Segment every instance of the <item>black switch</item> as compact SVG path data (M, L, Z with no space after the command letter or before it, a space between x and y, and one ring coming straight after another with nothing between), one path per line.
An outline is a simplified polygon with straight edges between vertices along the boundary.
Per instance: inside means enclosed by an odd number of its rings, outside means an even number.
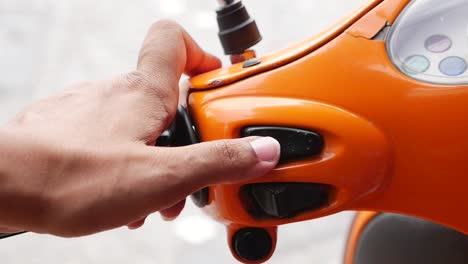
M266 126L251 126L243 129L241 133L241 137L254 136L269 136L275 138L280 143L281 147L280 162L284 162L294 160L305 158L312 157L321 153L324 145L322 136L315 132L302 129L284 127Z
M262 217L285 218L289 218L294 216L301 212L317 209L327 204L330 189L328 185L312 183L259 183L255 184L250 184L245 187L254 205L256 205L256 215Z

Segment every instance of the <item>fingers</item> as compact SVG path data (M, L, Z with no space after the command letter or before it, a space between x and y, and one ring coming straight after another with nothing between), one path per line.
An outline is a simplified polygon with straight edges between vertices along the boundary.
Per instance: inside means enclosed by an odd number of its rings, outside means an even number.
M190 76L198 74L221 67L221 61L214 56L202 50L186 31L178 24L169 20L163 20L157 22L150 28L139 55L138 69L152 74L159 72L166 76L170 76L177 82L183 72Z
M159 214L160 212L162 218L166 221L170 221L175 219L181 212L183 209L185 205L185 199L182 200L175 205L165 209L159 211Z
M198 45L180 25L174 22L167 20L162 20L152 25L148 32L141 49L139 56L137 70L131 73L126 75L125 82L128 86L143 88L152 99L151 103L154 107L160 109L154 111L162 121L162 127L167 127L175 114L179 97L179 92L178 83L183 72L191 76L221 67L221 61L214 56L202 50ZM186 96L186 91L184 91L184 99Z
M209 185L240 182L263 176L273 169L279 160L280 152L280 145L275 139L268 137L250 137L246 138L206 142L182 147L166 148L136 145L132 148L125 148L125 156L119 150L114 159L96 157L94 163L97 171L107 171L107 177L95 177L96 181L75 186L73 191L52 193L44 206L47 215L48 233L69 237L86 235L126 225L134 228L142 225L145 217L157 211L162 211L162 217L173 218L179 214L183 207L182 201L190 194ZM79 203L62 203L68 201L76 200L80 196Z
M175 205L165 209L160 210L159 212L163 220L167 221L171 221L178 217L183 209L185 205L185 199L182 200ZM144 225L145 221L147 217L145 217L135 222L133 222L127 225L128 228L132 230L137 229Z
M127 225L128 228L132 230L137 229L144 225L146 218L146 217L143 218L135 222L133 222Z

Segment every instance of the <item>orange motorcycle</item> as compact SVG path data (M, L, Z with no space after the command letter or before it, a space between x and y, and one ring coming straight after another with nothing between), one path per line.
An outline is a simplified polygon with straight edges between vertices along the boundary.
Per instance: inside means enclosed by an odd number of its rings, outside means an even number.
M350 231L344 263L348 264L389 263L468 263L468 205L468 117L468 0L369 0L362 7L319 35L273 54L258 57L249 48L261 40L256 24L240 1L222 1L217 13L220 40L226 54L231 55L232 66L203 74L192 78L187 110L180 108L174 127L161 138L160 145L183 145L212 140L250 136L272 136L281 143L281 157L278 167L266 177L239 184L209 186L192 195L194 202L216 220L226 225L229 246L234 257L245 263L263 263L273 255L277 237L277 226L321 217L345 210L360 210Z

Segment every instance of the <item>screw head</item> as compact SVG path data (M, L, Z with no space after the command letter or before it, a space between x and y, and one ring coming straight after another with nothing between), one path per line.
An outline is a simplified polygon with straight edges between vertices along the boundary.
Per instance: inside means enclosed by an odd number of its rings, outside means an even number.
M259 64L262 62L257 58L252 58L247 60L246 60L243 65L243 68L246 68L254 66Z

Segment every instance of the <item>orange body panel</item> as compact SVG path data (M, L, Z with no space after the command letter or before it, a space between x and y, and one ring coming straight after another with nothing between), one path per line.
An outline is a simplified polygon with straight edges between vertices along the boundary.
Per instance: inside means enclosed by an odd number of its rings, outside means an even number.
M244 70L239 64L195 77L191 81L193 88L189 98L189 107L202 141L239 137L241 128L253 125L272 125L304 128L320 132L325 138L325 151L317 158L282 164L268 175L254 182L308 182L329 184L333 186L332 198L327 206L315 211L303 213L291 219L256 219L249 215L240 200L239 189L243 184L210 186L209 203L204 209L219 221L229 226L250 226L273 227L282 224L316 218L344 210L363 210L395 212L424 218L453 228L468 234L468 207L465 202L468 185L468 85L438 85L417 81L401 73L389 59L384 42L370 39L386 24L392 24L409 0L371 1L370 2L327 34L305 42L281 53L261 58L261 64Z
M199 75L191 79L192 87L194 89L206 89L213 88L228 84L233 82L264 71L270 70L288 63L300 58L326 43L344 31L361 17L383 0L368 0L364 5L354 12L326 30L314 37L292 46L265 56L259 59L263 62L256 67L243 68L241 63L234 64L233 66L216 70Z
M384 187L390 172L390 151L386 140L382 133L374 126L360 117L352 114L337 107L306 100L288 98L266 97L258 96L245 96L221 98L203 105L192 112L196 120L200 121L199 126L204 129L201 133L202 139L207 141L225 138L234 138L239 137L241 128L250 125L268 125L291 126L318 131L326 140L325 148L321 157L308 160L303 160L278 166L268 177L259 178L254 182L317 182L339 187L333 190L333 203L321 209L299 215L294 221L306 220L330 214L348 208L350 201L356 200L371 194ZM259 220L253 217L245 210L238 191L245 183L229 185L219 185L210 189L210 205L206 209L220 221L224 221L251 226L268 226L289 223L292 219L264 220ZM192 93L192 100L209 100L204 93ZM305 122L305 117L312 122ZM199 114L205 114L200 118Z

